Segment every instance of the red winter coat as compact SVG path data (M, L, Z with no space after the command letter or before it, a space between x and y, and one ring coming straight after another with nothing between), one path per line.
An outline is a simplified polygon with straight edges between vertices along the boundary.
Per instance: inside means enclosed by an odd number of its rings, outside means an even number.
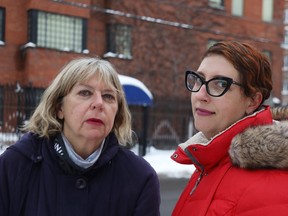
M180 145L171 158L180 163L187 164L194 164L196 169L179 199L172 214L174 216L205 216L203 215L224 216L236 215L243 216L266 216L271 215L284 216L288 216L288 122L280 122L273 124L269 106L264 109L239 121L209 141L200 132L184 143Z

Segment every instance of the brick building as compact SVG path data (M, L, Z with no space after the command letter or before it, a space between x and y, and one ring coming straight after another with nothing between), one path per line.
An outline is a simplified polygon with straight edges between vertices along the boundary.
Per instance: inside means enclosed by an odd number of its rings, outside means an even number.
M282 81L283 53L281 46L283 42L283 30L284 0L253 0L253 4L247 0L169 0L165 1L149 0L21 0L14 1L8 0L0 0L0 52L1 56L0 65L0 85L8 84L13 85L19 84L24 91L32 87L34 91L42 92L56 74L67 61L80 56L99 56L108 60L115 65L119 73L137 78L143 82L152 92L154 99L153 106L149 107L149 117L142 115L143 107L131 106L134 128L140 138L147 136L143 130L143 119L148 118L147 142L155 142L174 143L185 140L190 134L191 126L190 94L184 87L184 73L186 69L196 69L200 62L202 55L209 45L220 40L239 40L252 43L269 56L272 62L274 86L272 95L281 99ZM2 108L0 117L7 121L6 114L10 112ZM3 101L3 94L1 90L0 95ZM6 127L3 123L2 130Z
M286 0L285 0L284 11L284 38L282 46L284 51L284 55L283 60L284 58L283 69L283 78L282 95L282 104L287 106L288 104L288 1Z

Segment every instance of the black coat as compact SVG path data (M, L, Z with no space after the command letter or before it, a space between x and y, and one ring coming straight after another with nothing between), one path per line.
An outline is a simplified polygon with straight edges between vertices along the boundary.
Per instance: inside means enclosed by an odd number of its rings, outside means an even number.
M155 216L159 215L160 196L159 187L159 181L157 175L151 166L142 158L136 155L132 152L120 146L114 134L110 134L106 139L101 155L98 160L89 171L74 174L65 171L59 163L59 159L53 147L54 143L54 139L50 141L44 138L40 138L30 133L23 135L20 141L8 148L0 157L0 215L7 216L87 216Z

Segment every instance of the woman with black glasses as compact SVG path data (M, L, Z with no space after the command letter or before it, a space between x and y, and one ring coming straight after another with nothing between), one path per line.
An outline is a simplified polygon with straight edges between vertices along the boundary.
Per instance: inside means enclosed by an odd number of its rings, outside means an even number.
M195 71L187 71L185 78L186 87L191 93L191 101L195 127L199 132L184 143L180 144L175 153L170 157L177 162L184 164L194 164L196 169L178 201L173 212L172 216L229 215L249 216L288 215L288 123L282 122L273 122L269 106L263 105L265 100L269 98L272 87L272 74L270 65L266 56L247 43L227 42L218 42L211 47L205 53L199 68Z

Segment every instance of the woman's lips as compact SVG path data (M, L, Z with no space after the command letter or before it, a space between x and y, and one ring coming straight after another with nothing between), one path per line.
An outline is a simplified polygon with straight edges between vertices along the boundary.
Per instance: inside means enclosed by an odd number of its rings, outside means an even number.
M196 108L196 114L200 116L209 116L215 114L215 112L212 112L208 110L199 108Z
M86 122L90 124L102 124L103 126L104 122L102 120L94 118L90 118L89 120L88 118Z

